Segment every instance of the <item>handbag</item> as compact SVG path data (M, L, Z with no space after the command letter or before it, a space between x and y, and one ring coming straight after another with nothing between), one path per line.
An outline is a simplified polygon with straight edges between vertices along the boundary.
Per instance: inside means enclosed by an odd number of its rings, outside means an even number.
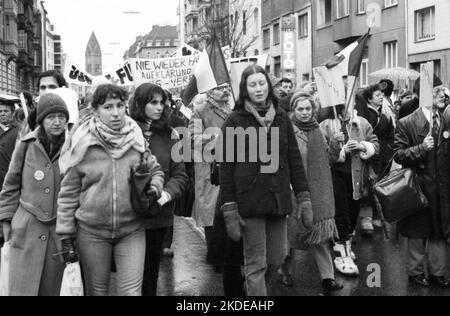
M150 185L152 178L148 164L145 161L144 154L142 154L140 164L136 167L131 167L130 178L130 195L131 193L130 199L133 210L140 216L144 218L150 218L158 215L161 211L161 209L157 203L157 199L156 195L149 194Z
M80 297L84 296L84 291L80 265L78 262L76 263L67 264L64 272L61 287L60 296L65 297Z
M10 242L5 242L4 246L1 249L1 254L0 275L0 296L9 296L9 279L10 257Z
M429 206L429 202L422 190L419 184L417 172L413 169L409 168L404 168L402 169L397 169L392 171L380 181L376 183L374 188L376 198L380 204L385 218L387 222L392 224L411 216Z

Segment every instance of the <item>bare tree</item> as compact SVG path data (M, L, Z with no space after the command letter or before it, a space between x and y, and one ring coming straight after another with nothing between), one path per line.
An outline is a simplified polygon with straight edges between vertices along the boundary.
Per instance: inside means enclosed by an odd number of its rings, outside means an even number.
M248 34L248 29L251 29L254 24L256 11L252 8L252 0L227 0L225 1L213 0L209 11L201 26L197 27L195 40L189 44L198 49L205 47L206 43L214 36L218 38L219 42L224 46L229 45L231 49L231 57L237 57L246 55L248 49L259 39L259 31L255 34Z

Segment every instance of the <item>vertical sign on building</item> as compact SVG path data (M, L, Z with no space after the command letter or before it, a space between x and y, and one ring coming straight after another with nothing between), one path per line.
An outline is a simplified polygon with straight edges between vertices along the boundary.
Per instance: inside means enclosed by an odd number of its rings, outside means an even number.
M295 24L296 26L295 20L293 16L283 17L281 22L282 46L282 75L294 81L296 77L296 40L295 31L296 29Z

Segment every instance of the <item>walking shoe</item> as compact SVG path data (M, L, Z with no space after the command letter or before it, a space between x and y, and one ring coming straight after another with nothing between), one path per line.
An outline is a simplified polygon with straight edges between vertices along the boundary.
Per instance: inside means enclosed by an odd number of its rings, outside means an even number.
M172 258L174 257L174 253L171 249L165 248L164 250L163 248L162 255L163 257Z
M409 282L414 284L417 285L424 287L430 287L430 283L426 276L423 273L422 275L414 276L409 276Z
M446 289L450 288L450 281L445 277L440 277L430 276L429 279L430 283L444 289Z
M344 287L343 285L336 282L335 280L331 279L325 279L324 281L323 279L322 286L324 291L324 295L327 296L335 292L342 290Z
M284 271L280 268L277 272L279 276L279 283L285 287L291 288L292 286L293 288L293 279L291 275L289 274L284 273Z
M350 240L344 244L338 243L334 246L334 250L336 257L334 261L335 267L338 272L346 276L359 276L359 270L357 266L351 256L348 245L350 244Z
M374 229L371 217L366 217L361 220L362 236L367 237L371 237L374 233Z

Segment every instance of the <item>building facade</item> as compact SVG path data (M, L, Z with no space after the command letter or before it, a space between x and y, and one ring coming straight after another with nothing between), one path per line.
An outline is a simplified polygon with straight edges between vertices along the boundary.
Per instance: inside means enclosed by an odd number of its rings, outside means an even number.
M294 53L295 71L294 80L297 85L305 80L310 80L312 76L312 57L313 53L312 46L313 31L312 26L312 3L308 0L262 0L262 38L263 52L269 55L268 64L266 70L277 77L284 77L283 61L285 63L285 50L283 46L284 42L283 40L284 32L282 29L284 18L289 17L293 20L294 34L291 44L295 45Z
M16 94L23 90L28 91L36 91L37 78L42 69L42 54L43 49L42 42L42 18L37 0L2 0L0 3L0 89L1 93Z
M409 0L407 9L408 21L408 61L410 68L420 71L420 64L430 61L434 61L435 67L435 74L439 76L446 85L449 86L450 80L450 20L448 16L450 11L450 1L428 0Z
M93 76L102 76L102 54L101 47L98 40L93 32L88 42L85 53L86 71Z
M180 44L177 26L164 26L154 25L150 33L144 36L138 36L132 46L126 51L124 58L126 60L130 58L155 59L169 57L177 50Z
M313 26L315 33L313 40L313 67L322 65L334 55L366 33L371 25L371 34L364 57L360 77L359 86L366 86L378 80L370 78L369 74L384 68L403 67L408 67L407 56L406 33L407 22L406 7L408 0L361 0L357 1L343 0L319 0L313 2Z

